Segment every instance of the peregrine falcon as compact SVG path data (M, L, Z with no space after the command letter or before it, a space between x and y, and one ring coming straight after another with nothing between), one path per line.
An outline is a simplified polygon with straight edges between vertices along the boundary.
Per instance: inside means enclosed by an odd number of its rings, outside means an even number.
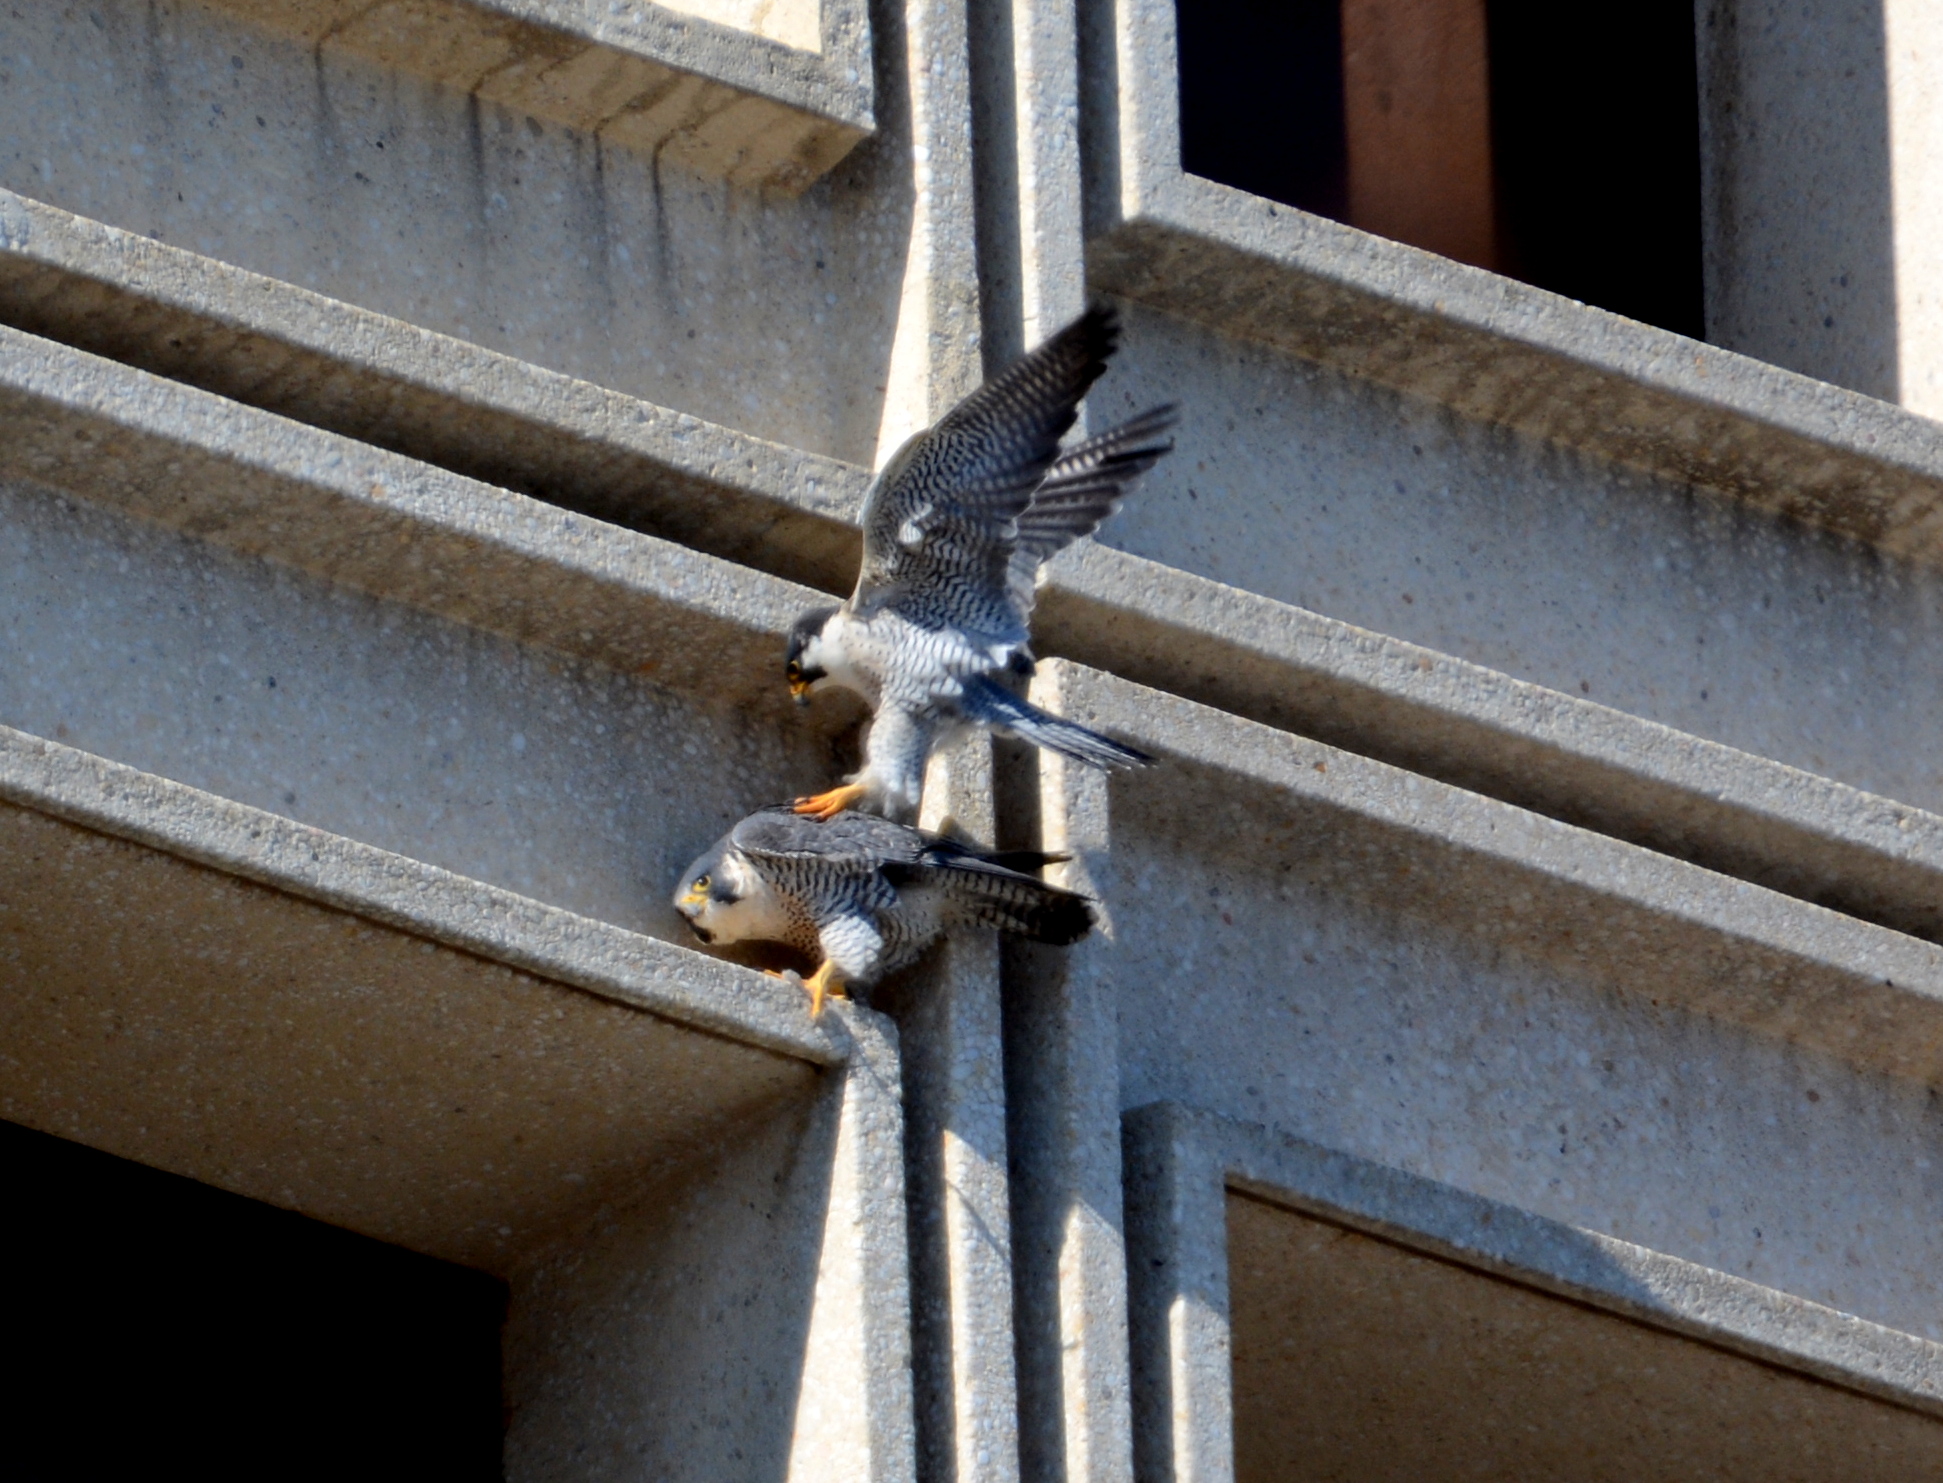
M1067 946L1085 936L1095 921L1091 902L1084 896L1048 885L1027 872L1064 857L1029 852L989 853L870 814L850 812L826 822L804 817L786 805L764 809L744 819L688 868L673 904L703 944L761 941L784 943L821 962L805 985L812 996L812 1015L820 1014L826 992L843 996L847 983L867 984L912 960L935 937L952 925L983 925L1039 942Z
M798 701L826 684L858 691L874 708L862 770L836 789L796 802L799 811L825 820L858 802L896 818L915 813L929 752L948 735L970 725L1006 732L1095 767L1112 768L1147 763L1146 754L1020 700L998 677L1032 673L1029 626L1038 569L1051 555L1098 528L1138 477L1170 450L1175 408L1160 405L1061 454L1058 445L1118 341L1112 312L1095 309L1061 332L902 446L872 484L863 508L864 552L857 588L843 606L809 612L797 621L790 636L785 675Z

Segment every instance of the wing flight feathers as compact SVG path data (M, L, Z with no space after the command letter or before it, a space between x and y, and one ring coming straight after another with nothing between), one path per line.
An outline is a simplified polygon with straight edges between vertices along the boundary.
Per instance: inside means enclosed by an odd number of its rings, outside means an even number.
M1152 408L1131 420L1083 442L1053 463L1025 511L1018 516L1018 551L1042 561L1079 537L1091 534L1112 512L1133 483L1173 449L1173 439L1162 436L1177 422L1178 408L1170 404Z
M935 426L908 442L877 477L863 511L864 559L854 606L869 607L873 594L936 571L959 571L983 580L1002 567L1016 540L1016 521L1059 456L1058 443L1075 421L1078 403L1102 373L1117 344L1118 324L1111 310L1094 309L965 399Z

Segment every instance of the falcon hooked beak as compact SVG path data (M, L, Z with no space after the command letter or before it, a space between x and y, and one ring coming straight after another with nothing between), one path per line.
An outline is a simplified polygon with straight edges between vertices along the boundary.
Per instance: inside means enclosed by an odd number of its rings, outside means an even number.
M706 945L712 945L715 939L714 932L703 926L699 919L709 907L711 878L705 874L694 880L682 894L676 898L675 905L677 911L684 919L697 939Z
M834 608L822 608L803 615L793 626L789 637L785 673L791 695L799 706L807 705L814 687L829 677L823 649L824 627L838 610Z

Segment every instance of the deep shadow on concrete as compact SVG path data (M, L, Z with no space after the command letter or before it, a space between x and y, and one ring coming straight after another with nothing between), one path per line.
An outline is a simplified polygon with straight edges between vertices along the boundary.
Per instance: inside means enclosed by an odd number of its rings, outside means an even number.
M486 1275L13 1124L0 1124L0 1167L10 1213L0 1237L8 1279L10 1466L31 1477L142 1475L164 1458L193 1459L202 1476L332 1478L374 1473L479 1483L501 1479L500 1332L506 1285Z

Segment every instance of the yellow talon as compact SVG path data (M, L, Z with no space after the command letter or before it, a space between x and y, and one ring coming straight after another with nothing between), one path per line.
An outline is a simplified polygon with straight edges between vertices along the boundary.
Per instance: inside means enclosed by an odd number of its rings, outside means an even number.
M848 997L845 985L837 976L833 961L826 960L803 985L811 995L811 1009L812 1019L820 1018L826 994L842 998Z
M813 817L826 822L854 804L864 796L867 790L860 784L846 784L818 795L798 798L792 807L797 814Z

